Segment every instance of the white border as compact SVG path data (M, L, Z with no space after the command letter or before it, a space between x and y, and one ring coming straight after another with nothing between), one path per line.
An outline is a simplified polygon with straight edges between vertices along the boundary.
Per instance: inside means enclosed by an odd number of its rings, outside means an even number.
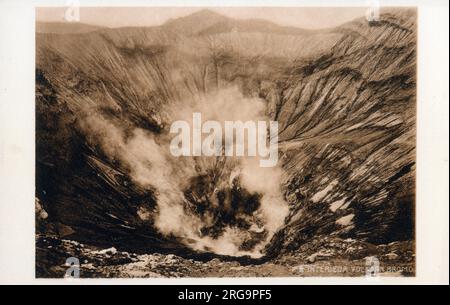
M418 74L417 187L417 276L413 278L382 278L375 281L362 278L235 278L221 279L217 278L195 279L84 279L76 281L35 279L34 252L34 88L35 84L34 63L35 48L34 37L35 25L34 20L35 6L65 6L66 1L26 1L0 0L0 230L0 283L43 284L182 284L381 284L449 284L449 242L448 151L448 83L449 79L448 66L448 34L449 27L448 2L444 0L426 1L381 1L381 6L417 6L419 18ZM345 1L223 1L103 1L80 1L84 6L317 6L366 6L368 1Z

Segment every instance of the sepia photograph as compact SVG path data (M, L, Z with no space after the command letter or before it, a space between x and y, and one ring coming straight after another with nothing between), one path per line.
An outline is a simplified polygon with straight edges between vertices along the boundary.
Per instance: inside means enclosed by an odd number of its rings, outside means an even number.
M415 200L417 11L413 8L387 8L367 14L367 8L213 8L102 8L90 7L71 12L64 8L36 8L36 277L52 278L68 276L93 277L179 277L402 276L415 276ZM77 18L77 22L63 20L68 17Z

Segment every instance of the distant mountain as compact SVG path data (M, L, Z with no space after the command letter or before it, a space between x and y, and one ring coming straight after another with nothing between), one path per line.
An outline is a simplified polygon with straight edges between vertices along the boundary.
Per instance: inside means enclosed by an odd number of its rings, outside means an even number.
M263 33L280 34L299 35L310 34L320 32L313 30L307 30L295 27L281 26L271 22L261 19L253 19L241 20L229 18L223 21L218 22L211 26L198 33L198 34L203 35L217 34L221 33L232 32Z
M169 28L174 31L190 35L209 35L232 32L255 33L262 33L300 35L311 33L316 33L319 31L311 30L307 30L295 27L281 26L263 19L240 19L230 18L206 9L181 18L171 19L162 26Z
M197 34L206 29L218 23L225 22L230 19L220 14L214 12L210 10L202 10L187 16L173 19L171 19L162 26L174 31L189 35L193 35Z
M36 33L42 33L65 34L75 34L86 33L90 32L95 31L104 27L93 25L76 22L36 22Z

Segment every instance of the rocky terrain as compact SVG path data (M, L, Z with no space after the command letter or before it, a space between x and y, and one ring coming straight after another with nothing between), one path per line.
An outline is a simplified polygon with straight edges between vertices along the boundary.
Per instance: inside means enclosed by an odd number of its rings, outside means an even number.
M415 130L416 110L416 11L412 9L389 9L382 12L380 21L370 22L361 18L332 29L313 31L279 26L263 20L234 20L206 10L153 27L112 29L86 26L66 25L57 32L55 25L39 24L36 36L36 165L37 277L64 277L66 257L80 257L83 277L286 276L340 275L345 276L365 275L366 257L376 257L389 275L414 275ZM162 142L170 125L171 107L220 92L235 87L242 99L264 100L266 117L279 122L280 167L282 174L277 184L287 208L284 221L272 234L258 214L264 194L248 190L239 179L229 179L234 169L223 159L213 163L194 160L196 174L183 183L184 213L198 219L212 219L195 238L217 240L230 229L247 233L238 247L244 254L263 244L262 257L255 258L245 255L224 255L210 247L199 249L193 246L189 238L162 230L155 215L161 212L161 196L170 192L156 184L166 172L158 172L155 164L140 163L148 180L136 179L136 164L125 159L120 145L105 141L117 128L118 136L128 149L136 137L136 129ZM92 117L101 119L102 129L92 129ZM179 175L186 169L176 163L171 167ZM333 266L347 266L347 269L331 270ZM232 180L228 186L222 182Z
M351 239L327 238L317 239L301 247L297 252L282 256L274 260L252 260L234 259L217 256L213 258L196 256L182 257L172 254L151 253L138 255L134 253L122 252L113 247L104 249L90 247L72 240L62 240L54 237L44 236L39 236L37 240L38 253L41 258L36 271L38 276L43 277L60 278L74 276L67 272L71 264L65 260L71 256L79 259L80 278L150 278L207 277L288 277L295 276L299 277L316 276L341 276L354 277L367 276L371 266L367 261L374 257L379 257L380 264L374 276L413 276L415 272L413 247L410 242L394 242L387 245L373 245Z

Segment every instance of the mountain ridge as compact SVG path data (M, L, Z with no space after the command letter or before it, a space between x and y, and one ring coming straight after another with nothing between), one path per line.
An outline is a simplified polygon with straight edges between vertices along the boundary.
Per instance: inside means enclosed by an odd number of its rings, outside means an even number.
M87 33L95 31L102 29L106 29L107 27L96 25L89 24L78 22L50 22L36 21L36 33L45 34L45 33L50 34L80 34Z
M176 18L172 18L158 25L140 26L131 26L109 27L99 25L76 22L56 22L36 21L36 27L38 33L85 33L101 29L108 29L112 30L117 29L158 28L169 29L187 35L205 35L229 32L234 29L238 31L247 31L262 32L294 35L299 34L317 33L327 31L327 29L308 29L292 26L280 25L262 18L251 18L241 19L228 17L208 9L202 9L191 14Z

